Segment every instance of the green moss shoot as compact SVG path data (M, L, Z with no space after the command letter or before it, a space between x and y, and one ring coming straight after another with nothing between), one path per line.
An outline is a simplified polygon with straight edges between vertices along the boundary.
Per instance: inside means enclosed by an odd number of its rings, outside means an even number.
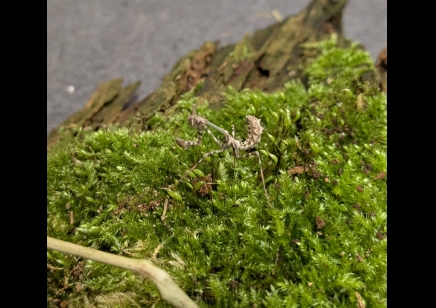
M185 292L202 307L355 307L360 299L368 307L386 307L387 188L386 169L386 95L380 92L378 83L361 77L375 70L369 54L353 45L345 49L338 48L334 38L319 44L320 54L306 69L308 84L297 81L286 84L282 91L270 94L251 90L236 92L230 88L225 94L226 104L220 112L212 111L207 105L197 106L197 113L214 123L230 131L231 124L235 124L237 140L246 138L245 115L255 115L265 128L259 147L268 191L272 207L268 206L262 187L257 158L236 159L228 151L208 158L185 180L171 190L167 189L207 152L218 147L206 134L201 146L183 150L175 144L175 137L196 141L197 135L186 120L196 99L194 93L184 95L178 104L179 112L170 119L157 115L148 122L152 130L136 134L123 128L110 128L92 132L81 130L73 134L66 132L61 141L49 151L47 165L47 234L52 237L124 256L149 259L168 272ZM154 286L145 278L127 271L49 250L47 254L48 306L54 307L62 300L68 300L72 307L170 307L160 297ZM211 190L201 185L209 173L212 180ZM165 220L161 219L166 197L169 201Z

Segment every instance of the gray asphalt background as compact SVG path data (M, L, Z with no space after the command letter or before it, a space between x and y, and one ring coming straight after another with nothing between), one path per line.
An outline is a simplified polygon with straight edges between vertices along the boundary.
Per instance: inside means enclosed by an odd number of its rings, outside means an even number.
M193 49L199 48L203 42L219 40L222 46L237 42L247 33L251 34L255 31L278 21L271 12L276 9L283 17L296 14L307 6L311 0L142 0L47 0L47 134L70 115L83 107L99 82L120 77L124 78L125 84L142 80L142 84L137 93L140 100L156 89L161 83L161 79L172 67L179 58ZM374 61L382 48L387 46L387 0L350 0L344 11L343 28L346 37L359 41L371 54Z

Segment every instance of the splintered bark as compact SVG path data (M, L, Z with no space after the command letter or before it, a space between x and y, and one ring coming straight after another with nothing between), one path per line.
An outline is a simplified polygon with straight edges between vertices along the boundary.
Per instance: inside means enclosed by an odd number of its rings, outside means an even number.
M282 88L285 83L294 79L305 81L303 68L309 59L316 56L317 50L304 47L314 42L329 38L331 34L336 33L340 44L345 46L349 43L342 35L342 12L347 0L313 0L309 6L296 16L291 16L282 21L254 33L253 37L245 37L236 44L218 49L218 42L207 42L199 49L191 52L176 63L171 72L164 76L162 85L158 89L142 100L126 108L133 93L139 87L139 82L126 87L122 87L122 79L111 80L100 84L84 108L67 119L61 126L67 127L89 127L94 130L115 123L139 131L147 130L147 121L157 112L168 114L174 113L174 106L182 94L194 88L202 80L204 84L197 94L199 103L207 101L212 108L221 108L223 100L222 92L230 86L238 91L245 88L258 89L269 92ZM58 139L57 128L48 135L48 146L53 145Z

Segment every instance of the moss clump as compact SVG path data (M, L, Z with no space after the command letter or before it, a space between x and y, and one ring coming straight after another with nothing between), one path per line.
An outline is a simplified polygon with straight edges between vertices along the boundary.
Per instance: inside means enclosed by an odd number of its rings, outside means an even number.
M205 153L217 147L206 135L201 146L184 150L175 145L175 137L193 140L197 137L186 120L196 99L194 94L185 95L178 105L180 113L168 119L157 115L150 121L151 131L140 133L114 128L94 132L78 131L75 136L67 137L50 151L48 157L48 207L47 232L49 236L110 252L137 258L148 258L170 273L182 289L202 307L307 307L316 305L327 307L353 307L360 301L369 307L386 307L386 96L379 91L378 84L367 76L375 72L369 54L354 45L345 49L338 48L334 38L319 45L320 55L305 69L309 83L292 82L285 85L282 91L269 94L256 91L227 91L225 108L218 112L210 110L206 105L197 107L197 112L219 126L229 129L234 123L238 140L245 137L245 114L260 118L265 129L259 148L272 207L267 204L260 180L257 158L236 160L227 152L209 158L186 180L170 191L166 189L185 173ZM119 307L136 307L156 304L166 308L154 287L144 278L126 271L48 250L48 300L50 307L66 299L72 306ZM212 190L201 185L207 176L212 179ZM165 220L161 219L167 197L169 201Z

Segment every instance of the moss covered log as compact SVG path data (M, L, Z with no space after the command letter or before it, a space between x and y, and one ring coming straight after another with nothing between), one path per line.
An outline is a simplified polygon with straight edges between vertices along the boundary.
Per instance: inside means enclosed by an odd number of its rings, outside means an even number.
M342 11L347 1L315 0L298 15L288 17L283 21L256 32L250 37L245 37L238 43L220 48L217 42L207 42L199 49L191 52L179 60L168 74L164 76L162 84L157 90L138 102L131 102L132 96L140 82L123 87L121 78L101 83L84 108L60 125L67 128L76 128L80 127L94 130L114 124L139 131L149 130L148 121L157 114L173 114L175 110L174 106L182 95L196 87L199 82L204 83L197 95L200 102L208 102L212 109L221 109L225 100L222 94L229 85L237 91L247 88L271 92L282 89L285 83L294 80L300 80L305 84L308 78L303 69L317 54L318 50L310 47L313 43L329 38L331 34L337 34L339 46L346 47L351 43L342 36ZM56 143L59 136L57 127L48 136L48 147ZM378 76L365 76L378 81Z
M96 131L79 128L61 131L61 139L48 151L47 180L48 206L47 233L52 237L119 255L149 260L169 273L180 287L201 307L386 307L386 247L387 243L386 204L386 97L376 76L377 70L368 53L354 43L344 47L334 34L330 39L304 44L305 52L315 55L300 68L304 80L292 79L275 92L226 87L222 93L222 108L218 110L200 95L207 85L207 81L198 84L174 103L172 114L156 113L147 122L148 131L137 132L133 127L101 127ZM47 254L48 304L51 308L66 302L72 307L146 307L154 305L166 307L154 285L145 278L125 270L49 250ZM271 207L267 203L260 179L259 166L255 158L235 160L229 151L210 157L172 190L167 190L207 152L218 148L214 141L205 136L202 145L184 150L176 145L175 137L193 141L198 136L186 120L195 103L199 115L228 130L234 123L237 140L246 137L245 117L248 113L260 119L264 130L259 146Z

